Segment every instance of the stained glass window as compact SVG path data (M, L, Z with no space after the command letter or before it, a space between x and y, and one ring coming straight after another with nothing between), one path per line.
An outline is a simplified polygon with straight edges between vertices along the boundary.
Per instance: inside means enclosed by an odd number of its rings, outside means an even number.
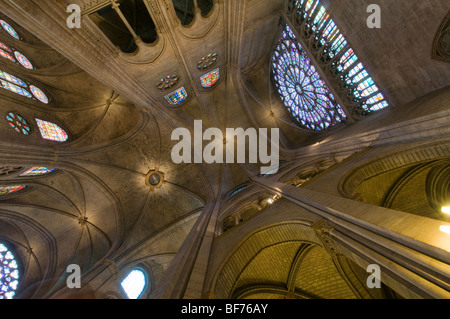
M23 88L9 82L2 80L0 80L0 83L1 87L8 90L23 96L25 97L32 98L32 96L28 91Z
M0 56L9 60L13 62L15 62L15 60L13 56L2 49L0 49Z
M12 62L17 63L21 65L25 68L30 70L35 68L34 67L33 65L25 55L14 49L12 49L4 43L0 41L0 56L9 60ZM11 54L14 53L14 56Z
M13 37L19 40L20 40L20 38L18 34L8 23L3 20L0 20L0 23L4 30L8 33Z
M127 295L129 299L138 299L141 295L145 288L146 284L146 279L145 274L140 270L136 269L132 271L128 274L128 275L121 283L121 285Z
M178 83L178 76L174 75L170 76L170 75L163 78L158 82L157 87L161 90L167 89L173 86Z
M42 90L37 87L33 85L29 85L19 78L12 75L4 71L0 71L0 81L1 87L8 90L23 96L30 98L34 97L41 102L45 104L49 104L49 100ZM31 95L27 89L31 90L32 94Z
M17 60L21 65L27 69L34 69L34 68L31 62L21 53L17 51L14 52L14 53Z
M22 190L25 189L25 186L21 185L17 186L0 186L0 195L6 195L14 193Z
M179 104L186 100L186 99L188 96L186 89L183 87L181 87L181 88L177 90L166 96L165 97L165 98L170 104L175 105Z
M5 44L1 42L0 43L0 48L6 51L11 52L13 51Z
M389 105L384 96L376 85L352 48L341 32L336 24L320 3L320 0L290 0L290 11L289 16L296 20L299 27L303 30L301 34L313 39L315 43L309 48L312 51L321 53L321 59L323 63L328 64L333 74L338 74L343 87L347 88L348 96L352 97L352 102L358 105L353 109L364 115L388 107Z
M18 264L14 255L8 247L4 244L0 242L0 299L12 299L15 295L19 282L20 277Z
M68 135L62 128L55 124L50 122L45 121L38 119L36 119L36 121L42 136L42 138L49 140L61 142L63 142L67 141L69 136Z
M201 83L204 88L209 88L213 86L219 81L220 77L220 73L219 69L216 69L201 77Z
M27 87L27 85L25 82L18 78L6 72L0 71L0 78L1 78L16 85L22 86L23 87Z
M56 169L51 169L44 167L34 167L20 174L20 177L35 176L39 176L51 173L56 171Z
M305 128L315 130L322 130L330 127L344 120L346 116L340 105L337 104L333 95L314 67L307 54L298 42L290 28L286 26L281 39L272 59L273 65L273 76L279 93L285 105L297 121Z
M16 132L21 133L25 135L29 135L31 132L31 127L28 123L26 119L21 116L21 115L11 112L6 115L6 118L8 122L8 123Z
M30 89L35 98L39 100L41 102L48 105L49 101L47 97L42 90L41 90L35 86L34 85L30 85Z
M212 53L203 57L198 63L198 69L206 69L212 66L216 63L218 58L218 54L216 53Z

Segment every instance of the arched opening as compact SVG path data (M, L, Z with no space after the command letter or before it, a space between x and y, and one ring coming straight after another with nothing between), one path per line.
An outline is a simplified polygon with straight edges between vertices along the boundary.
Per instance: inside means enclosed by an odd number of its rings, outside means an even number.
M129 299L138 299L142 294L145 289L147 284L147 280L145 275L143 271L139 269L133 269L121 283L121 286Z
M197 0L197 4L200 10L201 10L201 14L203 17L208 15L210 13L214 6L214 1L212 0Z
M154 43L158 37L155 25L143 0L135 0L131 1L119 0L113 5L109 5L91 14L90 18L107 37L112 43L120 48L123 53L134 53L137 49L137 45L136 41L138 37L145 43Z
M172 0L175 11L176 14L181 23L181 24L185 26L190 24L193 20L195 16L195 14L194 9L195 9L193 0Z

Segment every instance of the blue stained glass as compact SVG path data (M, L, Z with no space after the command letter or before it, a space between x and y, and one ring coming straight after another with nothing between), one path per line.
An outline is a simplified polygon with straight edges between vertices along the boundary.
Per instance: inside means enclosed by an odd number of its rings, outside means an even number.
M2 87L13 92L29 98L32 98L32 95L26 90L16 85L6 81L2 80L0 80L1 87Z
M46 121L38 119L36 119L36 122L40 130L43 139L51 140L52 141L65 142L68 140L69 136L61 127L56 124Z
M41 102L45 104L47 104L49 103L49 99L48 98L44 93L44 92L35 86L34 85L30 85L29 89L30 89L32 93L35 97L37 99Z
M27 69L32 70L30 69L34 69L33 65L32 64L28 59L26 56L21 53L17 51L14 52L16 58L21 65Z
M314 40L323 46L327 45L325 51L329 59L338 58L331 66L340 74L340 79L349 90L349 94L353 94L353 100L358 103L358 107L365 114L387 107L387 102L362 64L358 62L358 57L348 43L336 24L327 13L324 7L320 5L320 0L295 0L299 22L304 24L308 31L314 31ZM284 103L291 108L299 105L309 112L305 118L309 121L316 121L318 117L325 115L311 107L311 100L313 95L320 92L322 101L318 102L322 107L334 99L327 100L322 96L331 96L331 93L325 94L318 89L319 83L314 75L315 70L303 56L303 52L297 62L304 68L315 90L311 90L307 81L300 83L307 92L299 97L293 97L296 88L289 84L290 79L297 77L299 73L288 71L291 65L296 63L292 57L296 51L292 47L291 41L296 41L292 31L287 28L282 32L282 44L278 47L273 59L273 69L278 71L274 73L274 80ZM339 122L346 117L341 107L329 113L338 116L331 120ZM284 81L287 89L281 90L278 84ZM322 127L322 125L315 123L314 127ZM309 116L313 109L314 116ZM300 123L305 124L302 118ZM328 116L324 117L329 120Z
M331 51L335 54L336 54L341 50L342 50L346 43L346 41L343 35L341 33L334 41L331 47Z
M307 16L306 13L310 16L311 16L313 11L314 11L315 7L311 10L310 10L312 6L314 1L312 0L308 0L306 1L305 12L305 17ZM304 1L305 0L302 0L300 5L302 5Z
M31 128L27 121L20 115L12 112L11 112L6 115L6 118L11 128L13 128L16 132L21 133L25 135L29 135L31 132Z
M0 20L0 23L4 30L13 37L18 40L20 40L20 38L18 34L8 23L3 20Z
M374 93L378 92L378 90L377 86L373 85L372 86L363 91L361 94L362 97L367 97L373 94Z
M186 89L183 87L181 87L181 88L177 90L166 96L165 97L166 100L172 105L177 105L185 101L188 96Z
M20 174L20 177L31 176L39 176L51 173L56 171L56 169L51 169L44 167L34 167Z
M324 16L325 14L325 8L323 7L321 7L318 14L317 13L316 17L314 21L314 25L315 24L319 23Z
M14 76L9 74L9 73L2 71L0 71L0 78L1 78L14 84L17 85L27 88L27 84L25 82L18 78Z
M378 111L387 107L388 105L389 104L385 101L382 102L377 104L369 107L368 110L369 111Z
M305 128L313 130L322 130L332 126L346 118L344 113L340 106L327 96L332 96L330 91L312 64L310 59L302 47L296 40L295 36L290 28L286 26L282 37L273 57L274 73L274 80L280 94L285 105L289 111Z
M363 65L360 63L354 67L348 72L347 76L347 82L353 82L349 80L348 79L353 77L357 74L362 70L363 70Z
M2 88L9 90L13 92L32 99L33 96L41 102L46 104L50 103L47 97L42 90L33 85L28 86L23 80L8 73L0 70L0 83ZM27 90L25 88L31 90L32 94Z
M332 19L330 19L328 24L323 33L323 38L328 41L328 36L334 32L337 27L336 26L336 25Z
M368 99L365 103L365 104L369 105L378 103L379 102L384 100L384 96L380 93L375 96Z
M14 255L6 245L0 242L0 299L13 299L15 295L15 292L19 283L20 276L18 268L18 264L16 260Z

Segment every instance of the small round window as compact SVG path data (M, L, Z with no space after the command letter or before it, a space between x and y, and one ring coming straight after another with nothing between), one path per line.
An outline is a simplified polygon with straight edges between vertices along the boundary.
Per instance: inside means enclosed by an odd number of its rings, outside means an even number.
M0 299L11 299L15 296L16 292L19 282L19 270L18 264L14 255L6 245L0 242Z

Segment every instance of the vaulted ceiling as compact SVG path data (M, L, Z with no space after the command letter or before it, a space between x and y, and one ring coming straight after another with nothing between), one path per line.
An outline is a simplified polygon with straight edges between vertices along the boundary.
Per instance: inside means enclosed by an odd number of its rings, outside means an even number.
M313 134L298 127L288 115L271 83L270 57L281 28L280 19L284 0L215 1L211 12L205 16L197 13L190 25L182 26L174 11L182 4L165 0L146 2L158 36L157 41L137 45L137 51L131 54L120 52L87 16L83 16L83 29L68 30L64 25L65 7L73 1L4 0L0 4L0 11L22 37L21 42L0 31L0 40L18 48L33 61L38 69L26 71L2 58L1 68L43 88L51 100L48 105L25 99L5 90L1 91L0 115L15 110L33 123L34 118L43 118L59 124L70 134L70 140L63 144L42 140L34 123L30 137L17 134L3 122L0 126L0 166L44 166L57 168L59 172L39 178L20 178L16 175L0 176L0 185L25 184L29 187L19 195L0 200L0 236L14 243L27 271L22 284L28 287L23 297L47 296L60 287L67 264L79 263L87 272L106 259L124 263L134 251L141 249L154 261L164 263L174 255L205 205L215 199L219 199L258 173L258 166L231 164L174 164L171 158L172 132L177 126L192 129L194 120L202 120L204 127L231 128L281 128L281 158L322 137L332 135L333 131ZM331 0L323 2L395 108L450 84L450 65L431 58L431 48L436 31L449 10L448 0L428 2L417 0L382 1L382 28L375 30L366 28L366 9L372 0ZM197 68L198 60L210 53L217 53L221 79L214 88L204 89L198 79L206 72ZM178 75L177 87L184 86L190 96L181 106L169 106L164 96L171 92L157 89L158 80L168 75ZM150 170L164 172L164 183L159 189L150 188L144 180ZM85 11L101 1L78 1ZM285 247L295 253L299 246ZM384 125L376 121L370 125Z

